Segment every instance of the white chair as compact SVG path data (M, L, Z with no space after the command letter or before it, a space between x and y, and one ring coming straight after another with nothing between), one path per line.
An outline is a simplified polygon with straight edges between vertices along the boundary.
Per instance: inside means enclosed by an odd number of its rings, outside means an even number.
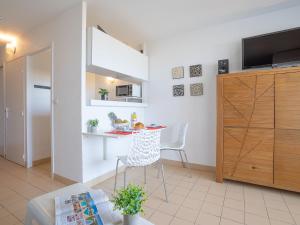
M131 147L127 156L119 156L117 160L116 171L115 178L114 191L116 190L118 170L120 160L125 166L124 175L124 188L126 185L126 174L127 168L132 167L144 167L144 182L146 185L146 166L150 165L157 162L159 163L162 173L162 177L164 190L166 199L167 202L168 200L165 182L163 163L160 159L160 140L161 130L160 129L156 130L141 130L138 132L133 134L133 141Z
M188 127L188 123L184 123L179 125L179 129L177 137L175 142L168 143L164 144L162 143L160 147L160 150L163 151L167 150L176 151L179 153L181 159L181 163L185 169L187 166L191 173L191 169L185 150L186 138ZM185 157L185 162L184 162L182 154L183 153ZM159 175L159 170L158 172L158 177Z

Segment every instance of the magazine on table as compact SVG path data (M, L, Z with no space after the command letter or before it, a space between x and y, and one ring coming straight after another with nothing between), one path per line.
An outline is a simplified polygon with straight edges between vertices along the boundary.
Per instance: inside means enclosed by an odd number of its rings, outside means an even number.
M66 197L55 197L55 203L56 225L103 225L107 223L115 223L120 221L121 219L117 212L113 212L111 204L103 191L96 191L92 193L86 192Z

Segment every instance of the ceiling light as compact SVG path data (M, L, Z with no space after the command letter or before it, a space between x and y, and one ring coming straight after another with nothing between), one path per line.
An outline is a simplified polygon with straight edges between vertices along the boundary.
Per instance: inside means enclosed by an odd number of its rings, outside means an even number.
M16 37L14 37L14 36L3 33L0 33L0 42L2 42L6 43L6 48L12 50L14 54L16 51L16 46L17 44Z
M0 33L0 40L7 43L16 43L16 38L15 37L4 33Z

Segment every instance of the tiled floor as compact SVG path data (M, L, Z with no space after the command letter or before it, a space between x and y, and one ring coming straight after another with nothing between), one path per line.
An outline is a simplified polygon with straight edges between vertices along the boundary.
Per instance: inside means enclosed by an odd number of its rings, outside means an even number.
M0 225L6 225L21 224L24 222L26 210L26 205L29 199L34 197L56 189L60 188L64 186L64 184L54 181L50 177L50 169L49 165L43 165L30 169L26 169L22 167L8 161L0 157Z
M300 225L300 194L282 191L251 185L234 182L227 182L220 184L214 182L214 174L206 172L192 171L192 177L189 176L186 169L167 166L166 171L167 188L169 195L169 203L164 202L164 194L160 179L156 179L156 168L149 168L147 174L147 184L145 187L148 194L148 199L146 203L144 216L157 225L238 225L242 224L251 225L290 225L288 224ZM64 185L56 181L52 181L49 175L49 165L44 165L28 170L0 158L0 225L21 224L24 220L26 203L30 198L61 187ZM140 169L133 169L128 171L128 178L129 182L134 183L143 184L143 171ZM113 187L114 179L113 178L93 187L95 188L101 188L111 195L113 191ZM122 185L123 178L120 173L118 180L119 187Z
M192 177L189 176L188 170L169 166L166 170L166 176L167 188L169 195L169 203L164 202L164 193L160 181L156 176L157 171L153 168L149 169L146 189L149 195L148 201L146 203L146 212L145 217L157 225L194 225L239 225L243 224L250 225L282 225L295 224L300 225L300 194L261 187L253 185L227 181L222 184L214 182L214 174L206 172L192 171ZM135 169L128 173L132 182L143 184L143 171ZM111 194L114 180L110 179L101 184L94 186L102 189ZM120 175L118 181L119 185L122 185L122 175Z

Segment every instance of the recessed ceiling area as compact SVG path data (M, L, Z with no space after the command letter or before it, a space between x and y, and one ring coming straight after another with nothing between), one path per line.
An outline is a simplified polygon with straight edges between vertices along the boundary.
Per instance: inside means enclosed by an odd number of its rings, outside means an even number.
M99 24L110 34L127 43L135 47L145 41L154 40L163 38L203 27L236 19L241 19L247 17L290 7L300 4L300 0L228 0L224 1L220 0L132 0L88 0L88 10L87 25L94 25Z

